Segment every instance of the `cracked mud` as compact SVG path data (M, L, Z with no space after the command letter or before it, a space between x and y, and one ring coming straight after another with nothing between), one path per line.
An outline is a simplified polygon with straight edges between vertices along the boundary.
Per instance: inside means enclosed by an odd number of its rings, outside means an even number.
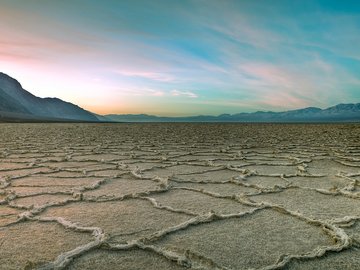
M338 125L266 124L0 124L0 269L263 269L357 269L360 264L360 126L355 124Z

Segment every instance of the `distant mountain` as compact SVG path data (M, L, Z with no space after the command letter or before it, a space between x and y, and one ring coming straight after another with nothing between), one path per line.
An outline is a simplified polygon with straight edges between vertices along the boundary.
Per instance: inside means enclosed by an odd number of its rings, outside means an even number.
M360 122L360 103L356 104L341 104L325 109L310 107L302 109L281 112L261 111L253 113L223 114L217 116L203 115L184 117L162 117L144 114L126 114L120 115L112 114L103 116L92 113L83 109L76 105L69 103L57 98L40 98L23 89L18 81L5 74L0 72L0 122L9 121L64 121L111 122Z
M340 104L326 109L322 109L314 107L310 107L302 109L286 111L282 112L260 111L253 113L225 114L214 116L204 115L184 117L161 117L152 115L140 114L130 114L116 115L112 114L104 116L108 119L117 122L360 122L360 103L356 104Z
M48 121L72 120L75 121L99 121L99 119L92 113L83 109L76 105L69 103L57 98L40 98L23 89L21 85L18 81L3 73L0 73L0 121L3 119L16 119Z

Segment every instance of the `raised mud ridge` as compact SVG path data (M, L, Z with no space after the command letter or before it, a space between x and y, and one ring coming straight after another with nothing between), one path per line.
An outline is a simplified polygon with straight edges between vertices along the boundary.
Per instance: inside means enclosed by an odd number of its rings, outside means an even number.
M360 125L272 125L250 124L0 124L0 269L267 269L356 269L360 263Z

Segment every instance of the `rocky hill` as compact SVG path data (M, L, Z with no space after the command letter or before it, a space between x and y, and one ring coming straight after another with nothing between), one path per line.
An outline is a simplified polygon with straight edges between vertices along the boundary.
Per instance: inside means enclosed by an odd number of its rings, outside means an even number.
M40 98L23 89L20 83L13 78L3 73L0 73L0 117L5 118L11 118L15 115L20 118L29 119L40 120L44 119L65 120L88 121L98 121L98 118L92 113L83 109L76 105L57 98Z

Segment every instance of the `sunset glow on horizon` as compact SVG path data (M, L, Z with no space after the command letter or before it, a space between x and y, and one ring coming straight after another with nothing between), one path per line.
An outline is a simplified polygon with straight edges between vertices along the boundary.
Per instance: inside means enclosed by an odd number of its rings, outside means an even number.
M109 114L142 113L172 116L250 112L261 110L279 111L314 106L324 108L340 103L360 103L360 51L357 46L360 42L360 3L356 1L307 0L291 1L280 0L268 1L222 1L208 0L160 1L70 0L56 1L34 0L0 0L0 71L18 80L26 90L40 97L57 97L99 114Z

